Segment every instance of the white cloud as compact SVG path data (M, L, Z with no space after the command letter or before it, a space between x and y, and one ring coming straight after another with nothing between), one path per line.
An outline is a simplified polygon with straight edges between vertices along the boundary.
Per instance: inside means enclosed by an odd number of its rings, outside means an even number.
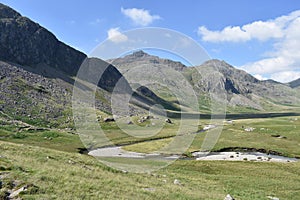
M290 15L281 16L275 19L266 21L255 21L251 23L240 26L226 26L223 30L219 30L215 31L209 30L204 26L200 26L198 29L198 34L204 41L213 42L235 42L248 41L254 39L258 40L263 41L274 38L284 38L286 34L285 32L288 24L299 18L300 14L300 10L298 10L288 14Z
M205 26L201 26L198 30L198 34L202 36L202 40L210 42L235 42L246 41L250 39L250 36L245 31L241 30L241 28L237 26L233 27L227 27L225 28L221 31L212 31L208 30Z
M281 72L275 73L271 75L271 79L277 80L278 81L284 83L290 82L299 78L300 78L300 71L283 71L285 72Z
M215 31L208 30L206 27L202 26L198 28L198 34L204 41L217 43L220 42L246 42L251 40L266 41L272 39L273 45L273 49L264 53L264 58L244 65L239 67L252 74L258 74L264 77L270 77L277 81L284 82L292 81L299 76L300 64L300 9L287 15L281 16L277 18L266 21L257 21L240 26L228 26L221 30ZM292 72L298 72L293 74Z
M285 57L281 56L277 56L277 57L266 58L255 62L248 63L240 67L250 73L267 74L269 74L279 72L285 70L289 70L291 67L293 63L293 61L288 59Z
M112 42L119 43L124 42L128 40L128 37L120 32L119 29L120 28L113 28L109 29L107 33L108 35L108 39L112 41Z
M259 74L255 74L254 77L259 80L265 80L268 79Z
M157 15L151 15L149 11L148 10L133 8L125 9L121 8L121 12L126 16L130 18L136 25L146 26L150 24L155 20L161 19L161 17Z
M199 27L198 30L198 35L200 35L204 41L213 42L243 42L255 39L262 41L264 41L273 38L282 38L284 35L282 28L282 26L274 21L265 21L267 22L259 21L255 21L255 22L241 26L228 26L223 29L224 30L218 31L213 31L209 30L204 26Z

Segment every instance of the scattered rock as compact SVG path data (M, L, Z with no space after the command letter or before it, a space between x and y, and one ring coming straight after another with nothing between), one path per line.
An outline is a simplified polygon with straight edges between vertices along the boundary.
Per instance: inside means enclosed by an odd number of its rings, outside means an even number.
M273 137L281 139L287 139L287 137L276 134L277 135L271 135L271 137Z
M225 200L234 200L234 198L229 194L228 193L224 199Z
M176 185L180 185L181 186L182 185L180 181L177 179L175 179L173 183Z
M68 160L68 163L73 165L77 163L71 160Z
M142 118L140 119L147 120L155 118L154 117L149 115L147 116L140 117Z
M206 131L211 129L216 128L216 125L210 125L212 124L204 126L203 131Z
M16 198L21 192L26 191L27 191L28 186L26 186L28 185L24 186L16 190L14 190L10 193L9 198L12 199Z
M246 132L251 132L255 130L256 129L252 127L248 127L244 129Z
M102 121L107 122L114 122L116 120L113 118L104 118L104 120Z
M154 188L143 188L143 190L153 192L157 189Z
M271 200L281 200L277 197L267 196L267 198L269 198Z
M164 122L172 124L172 121L168 118L164 120L166 121Z

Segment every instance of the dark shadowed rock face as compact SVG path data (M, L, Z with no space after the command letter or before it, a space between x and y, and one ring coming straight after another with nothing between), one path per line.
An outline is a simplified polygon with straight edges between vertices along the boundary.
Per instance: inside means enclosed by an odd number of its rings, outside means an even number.
M75 75L86 55L59 41L54 35L38 24L25 17L23 17L15 11L7 6L0 4L0 60L13 62L19 64L34 67L44 65L58 69L70 75Z
M82 64L81 67L80 73L78 74L78 78L84 80L99 86L101 88L107 91L111 92L115 91L116 92L131 93L131 88L127 81L117 69L112 65L100 59L96 58L86 58Z
M289 83L289 86L293 88L300 87L300 78L298 79L293 81Z

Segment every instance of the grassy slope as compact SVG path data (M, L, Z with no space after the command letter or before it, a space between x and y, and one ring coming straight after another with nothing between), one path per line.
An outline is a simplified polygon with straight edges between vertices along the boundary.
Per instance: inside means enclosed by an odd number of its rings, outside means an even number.
M266 199L266 196L273 195L283 199L296 199L300 196L299 187L299 163L291 163L287 164L275 163L227 162L178 161L172 165L151 175L147 174L125 174L111 169L103 165L91 157L84 155L70 153L25 145L14 144L5 142L0 142L1 156L0 163L2 174L4 170L8 175L3 181L5 187L9 187L9 182L13 180L18 180L20 187L25 184L32 184L38 187L37 191L31 191L32 194L22 194L23 199L222 199L228 192L238 199ZM183 186L173 185L174 178L180 180ZM144 188L154 188L155 191L148 191Z
M233 124L225 124L220 137L217 143L213 149L215 151L230 147L244 147L271 150L279 152L287 156L296 157L294 156L300 157L300 135L299 131L300 125L300 116L298 117L284 117L272 118L250 119L245 119L235 120ZM141 152L151 152L157 150L170 142L170 139L163 139L165 140L154 141L135 144L125 147L125 150ZM199 133L195 138L192 145L190 146L189 151L191 152L200 150L206 133ZM256 128L253 132L247 132L243 129L250 127ZM273 135L279 135L287 138L286 139L282 139L271 136ZM200 123L204 125L210 122L202 120Z
M82 147L78 136L62 131L57 130L29 132L22 132L17 138L15 126L2 124L1 128L0 155L0 170L2 185L0 198L8 188L12 187L12 181L19 182L15 188L30 184L30 190L20 195L25 199L223 199L228 192L237 199L267 199L267 195L279 197L281 199L300 199L300 178L299 163L265 163L243 162L205 161L186 161L180 160L171 165L152 174L144 174L122 173L105 166L90 156L78 154L78 148ZM226 125L220 139L215 148L216 150L224 147L233 146L262 147L280 151L289 155L299 155L299 136L300 117L283 117L271 119L257 119L237 120L232 124ZM199 134L189 150L194 150L198 149L204 134ZM242 131L242 126L256 127L255 131L249 133ZM287 139L272 138L270 134L279 134L287 137ZM162 141L142 143L146 149L148 144L154 146ZM176 120L174 126L166 127L166 133L170 133L177 125ZM109 129L113 132L114 123L108 123L104 128ZM173 184L174 179L179 179L183 185L179 186ZM202 121L203 125L210 122ZM264 130L260 130L263 126ZM45 139L45 137L53 139Z

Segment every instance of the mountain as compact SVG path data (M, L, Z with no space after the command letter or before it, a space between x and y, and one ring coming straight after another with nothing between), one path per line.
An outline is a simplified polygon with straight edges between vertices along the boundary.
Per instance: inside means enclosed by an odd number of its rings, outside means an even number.
M116 66L120 66L118 68L122 74L127 73L125 72L129 71L132 66L132 63L134 66L145 65L156 65L167 66L172 68L178 71L182 71L187 67L180 62L173 61L168 59L164 59L160 58L157 56L150 55L140 50L128 55L124 57L114 59L106 60Z
M299 79L289 82L288 85L293 88L296 88L300 86L300 77Z
M128 96L132 94L129 107L130 114L145 113L145 110L156 104L161 104L170 109L174 110L178 109L167 101L157 96L150 90L146 87L140 86L135 87L134 91L120 72L112 65L98 58L89 58L83 53L65 44L57 39L53 34L43 27L20 14L11 8L0 3L0 98L0 117L20 120L34 125L52 127L73 127L72 112L72 103L71 105L74 78L81 66L83 76L78 75L78 86L83 90L93 90L96 84L95 105L98 111L112 114L111 102L112 92L120 93ZM114 91L116 84L120 81L122 82L118 91Z
M95 71L103 73L99 81L93 82L87 78L80 81L82 88L89 89L91 83L97 85L95 104L98 109L105 112L111 112L110 101L112 90L117 82L124 76L113 66L102 60L97 58L89 58L83 53L67 45L60 41L50 32L38 24L23 16L6 5L0 4L0 91L0 117L4 116L11 119L16 119L40 126L59 127L73 127L71 102L74 81L74 77L82 64L88 69L89 74L89 78L93 78ZM127 93L132 90L124 80L123 88L127 88Z
M292 88L284 84L273 81L260 81L251 75L242 70L237 69L225 62L214 59L206 62L199 66L192 67L188 67L179 62L175 62L171 60L159 58L159 57L150 55L142 51L138 51L120 58L107 60L120 70L128 80L138 80L147 79L149 80L164 79L166 75L171 80L169 84L172 85L176 84L179 80L171 76L175 73L164 74L166 73L159 73L162 69L166 69L170 68L177 72L182 74L189 82L192 86L197 94L200 102L200 108L202 111L209 110L210 94L215 94L222 93L224 90L227 97L225 100L228 106L228 112L239 112L243 110L246 112L257 110L264 111L270 111L280 109L286 105L299 105L300 103L298 95ZM167 95L167 93L171 93L167 87L156 85L158 84L150 84L148 87L156 94L160 97L172 102L176 102L175 97L171 95ZM225 99L214 99L217 101L222 101ZM148 73L148 77L144 76Z
M0 60L19 64L36 68L45 68L49 66L53 68L58 69L70 75L75 75L82 62L86 57L86 55L61 42L50 32L36 23L27 18L22 16L17 12L7 6L0 4Z
M280 110L286 106L299 105L299 91L292 88L298 83L283 84L272 81L260 81L243 71L237 69L223 61L215 60L208 61L199 66L188 67L179 62L150 55L142 51L138 51L126 56L106 61L96 58L89 58L83 53L59 41L51 32L5 5L0 3L0 118L23 121L34 125L46 127L65 127L70 128L74 126L72 118L72 93L76 75L81 66L86 66L84 73L88 77L78 77L78 83L82 90L92 90L91 85L96 86L95 103L96 111L112 114L111 101L112 94L118 81L122 80L122 84L117 93L131 96L129 105L130 115L135 114L146 113L149 108L157 104L163 105L167 110L178 111L180 107L188 112L190 104L181 105L173 92L183 91L182 98L188 99L185 93L192 87L199 99L201 112L210 112L210 94L215 94L214 99L220 91L225 91L229 112L238 112L269 111ZM217 98L213 101L219 102L225 100ZM154 83L147 83L146 80L155 80ZM98 73L102 74L100 81L97 76Z
M202 78L201 82L208 83L212 82L210 77L215 77L214 80L215 82L219 83L220 87L226 90L228 102L230 106L246 106L257 109L262 110L267 109L266 106L270 106L275 104L280 105L292 105L299 104L299 100L296 93L288 86L284 84L273 81L260 81L249 74L242 70L237 69L225 62L216 60L212 60L202 64L201 66L196 67L200 72L200 74L206 74ZM217 74L218 80L215 80ZM203 87L209 89L206 85ZM208 76L209 72L212 74Z

